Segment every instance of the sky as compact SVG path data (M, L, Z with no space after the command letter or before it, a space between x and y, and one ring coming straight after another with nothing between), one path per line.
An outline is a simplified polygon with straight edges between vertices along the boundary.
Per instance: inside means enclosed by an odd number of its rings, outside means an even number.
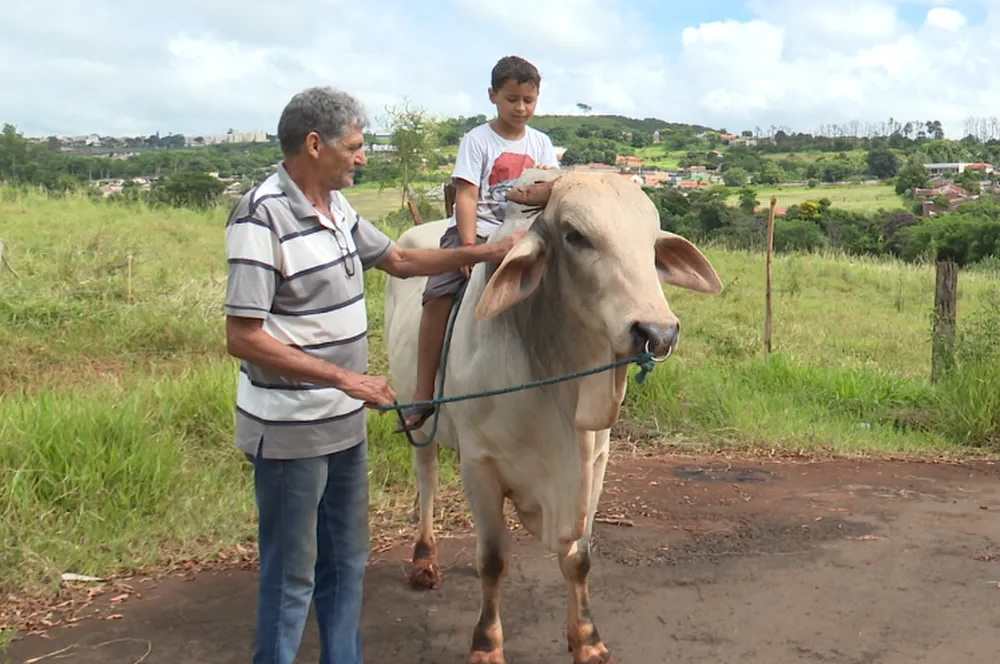
M460 0L289 0L279 3L256 0L173 0L167 4L121 0L36 0L7 4L0 29L0 119L29 136L98 134L120 136L176 133L202 135L262 129L274 134L281 110L293 94L312 85L331 85L352 93L364 103L376 130L387 106L404 102L438 116L493 115L487 94L490 70L500 56L516 53L534 63L543 75L537 114L578 114L577 102L590 105L592 112L697 124L734 131L775 126L811 132L831 123L941 120L949 138L964 136L967 117L1000 115L1000 0Z

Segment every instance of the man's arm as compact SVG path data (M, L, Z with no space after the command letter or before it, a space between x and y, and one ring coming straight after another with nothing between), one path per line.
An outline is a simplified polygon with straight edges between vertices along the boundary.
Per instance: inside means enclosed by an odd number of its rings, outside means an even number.
M463 266L481 262L500 263L509 251L525 233L525 228L493 242L451 249L403 249L396 246L385 259L375 266L395 277L403 278L434 275L459 269Z
M263 320L259 319L226 316L227 350L231 355L292 379L319 385L337 388L353 398L363 401L367 406L392 404L396 396L388 381L384 377L359 374L311 356L278 341L262 329Z

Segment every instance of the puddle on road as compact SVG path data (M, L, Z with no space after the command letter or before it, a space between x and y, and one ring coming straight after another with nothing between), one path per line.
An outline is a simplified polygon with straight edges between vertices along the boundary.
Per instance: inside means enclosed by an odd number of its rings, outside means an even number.
M732 483L747 483L768 482L776 479L774 473L765 469L757 467L739 467L728 465L715 467L693 466L679 466L674 469L674 473L678 478L709 482Z

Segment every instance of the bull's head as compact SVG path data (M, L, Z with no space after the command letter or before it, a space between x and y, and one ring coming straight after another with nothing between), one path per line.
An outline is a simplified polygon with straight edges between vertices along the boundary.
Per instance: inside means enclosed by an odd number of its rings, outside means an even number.
M679 323L668 304L660 284L670 284L703 293L719 294L723 287L713 267L695 245L681 236L660 230L657 208L637 185L620 176L599 176L577 173L540 175L535 183L510 190L507 200L540 210L530 230L507 255L489 279L476 308L477 318L490 319L532 295L544 281L558 284L557 296L564 307L580 313L579 324L604 337L616 357L627 357L648 350L661 357L671 354L679 339Z

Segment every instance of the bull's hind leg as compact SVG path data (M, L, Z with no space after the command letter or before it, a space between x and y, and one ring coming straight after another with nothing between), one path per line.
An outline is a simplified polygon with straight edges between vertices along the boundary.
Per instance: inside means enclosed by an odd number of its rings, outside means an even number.
M567 633L569 650L573 655L573 664L614 664L614 660L600 637L591 612L588 581L591 566L590 555L590 543L594 520L603 484L609 454L609 431L601 431L595 435L593 471L591 479L591 492L583 536L571 546L568 552L560 557L560 568L568 584L569 596Z
M434 506L436 494L438 461L437 454L438 445L435 441L424 447L414 448L414 467L418 492L419 528L413 551L411 571L409 580L412 587L423 589L434 589L441 585L443 578L437 559L436 541L434 535Z
M481 606L479 618L473 633L469 664L504 664L503 647L503 633L500 615L500 598L503 579L509 571L511 560L511 545L503 514L503 492L489 462L472 461L462 463L462 480L474 519L477 539L477 569L481 584Z

